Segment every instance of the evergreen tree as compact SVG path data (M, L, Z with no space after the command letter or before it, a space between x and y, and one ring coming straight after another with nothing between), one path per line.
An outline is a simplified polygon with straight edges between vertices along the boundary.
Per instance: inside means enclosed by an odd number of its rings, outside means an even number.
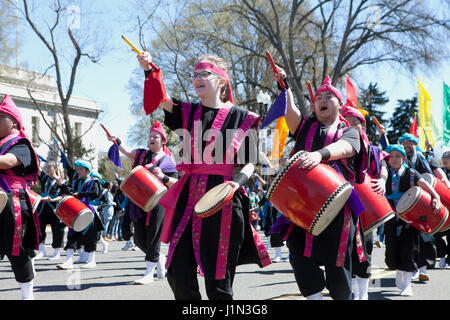
M379 136L376 127L375 121L373 120L373 116L375 116L379 122L383 125L389 121L382 119L386 112L380 111L378 109L386 104L390 100L386 95L386 91L381 92L379 88L377 83L370 83L367 89L363 89L361 93L358 98L359 108L363 109L369 113L366 117L366 132L368 137L370 141L374 144L379 140Z
M391 130L387 131L388 138L391 144L395 144L402 135L410 132L410 129L414 116L418 111L418 100L416 96L411 99L401 100L397 100L398 105L395 110L390 121L390 129Z

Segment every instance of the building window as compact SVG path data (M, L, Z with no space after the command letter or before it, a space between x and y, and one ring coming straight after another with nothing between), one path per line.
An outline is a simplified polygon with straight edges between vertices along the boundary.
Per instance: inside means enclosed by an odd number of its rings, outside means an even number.
M32 143L35 144L39 144L40 125L40 119L41 118L32 116Z
M82 123L80 122L75 122L75 137L80 137L81 135L81 131Z

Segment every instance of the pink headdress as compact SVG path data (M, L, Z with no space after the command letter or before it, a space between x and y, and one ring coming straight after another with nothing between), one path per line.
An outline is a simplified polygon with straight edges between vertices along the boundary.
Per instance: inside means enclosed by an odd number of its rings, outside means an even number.
M213 64L205 62L200 62L195 66L194 70L202 69L211 71L212 72L223 78L227 81L228 90L229 94L229 100L232 104L234 102L233 101L230 83L228 73L224 70Z
M6 94L5 95L3 100L0 104L0 113L4 113L9 115L14 118L17 122L19 126L19 135L23 137L28 138L26 134L25 133L25 128L23 127L21 114L19 109L17 107L12 99Z
M364 142L365 142L366 146L370 145L370 142L368 138L364 128L366 125L366 121L363 115L358 109L347 104L341 108L341 115L344 117L355 117L359 119L363 124L363 128L361 134L362 137Z
M150 130L150 134L152 132L156 132L160 134L162 136L163 142L163 150L166 154L171 156L170 150L168 149L166 145L167 141L167 136L161 123L157 120L156 120Z
M366 125L366 121L364 116L357 108L353 107L348 104L345 104L341 109L341 115L344 117L353 117L351 116L358 118L362 122L364 126Z
M315 100L316 98L318 93L324 91L329 91L333 93L339 101L342 106L342 95L337 88L335 88L332 84L331 78L327 75L324 81L322 86L317 90L314 96Z

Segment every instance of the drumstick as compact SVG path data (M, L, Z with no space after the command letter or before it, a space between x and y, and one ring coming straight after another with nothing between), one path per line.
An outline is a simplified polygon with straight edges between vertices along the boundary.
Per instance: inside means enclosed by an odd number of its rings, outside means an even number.
M273 59L269 51L267 50L266 49L265 53L268 60L273 70L276 74L279 74L279 70L275 64ZM284 84L283 80L279 79L278 82L281 86L283 88L285 88L285 84Z
M313 92L311 83L308 80L307 85L310 96L310 99L313 104L315 101L314 94Z
M237 174L233 181L237 183L240 186L244 185L252 175L254 171L255 168L254 165L250 164L248 164Z
M101 126L108 136L109 137L113 139L115 144L117 144L116 138L115 140L103 124L100 124Z
M138 55L142 55L142 52L133 44L123 35L121 36L124 41L131 47L133 51L135 51Z
M122 34L122 39L131 47L133 51L137 53L138 55L142 55L144 53L141 51L132 43L123 35ZM153 62L149 62L150 66L154 69L154 71L160 70L159 69Z
M382 129L382 126L381 125L375 116L373 116L373 119L379 129Z

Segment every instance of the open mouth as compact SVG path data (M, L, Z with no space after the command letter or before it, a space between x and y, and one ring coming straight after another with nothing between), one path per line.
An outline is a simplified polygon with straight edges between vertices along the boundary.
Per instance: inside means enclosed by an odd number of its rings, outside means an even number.
M319 110L322 111L326 111L328 109L327 106L321 106Z

